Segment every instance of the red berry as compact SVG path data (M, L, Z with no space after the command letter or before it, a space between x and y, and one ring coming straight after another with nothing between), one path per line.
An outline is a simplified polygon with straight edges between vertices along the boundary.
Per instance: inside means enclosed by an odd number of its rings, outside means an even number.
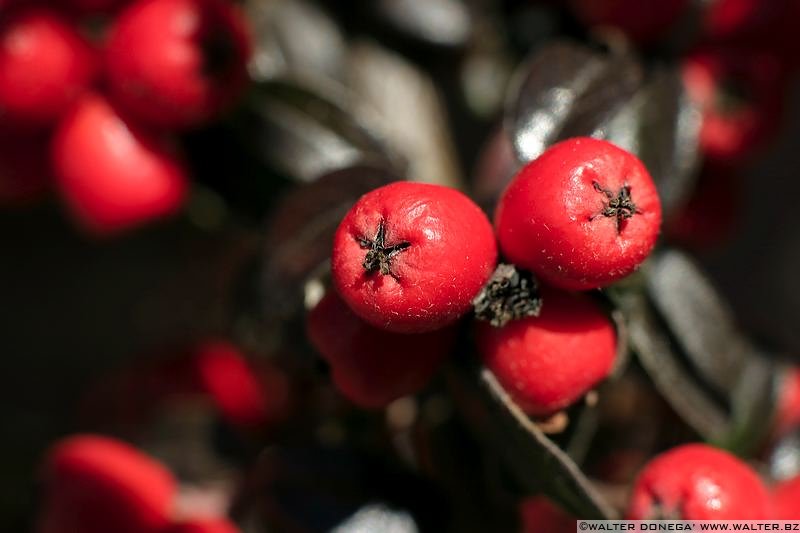
M223 519L217 519L215 520L199 520L183 522L174 524L162 533L239 533L240 531L234 524L227 520Z
M31 8L14 14L0 24L0 112L9 119L24 125L42 126L54 123L92 83L96 70L95 54L88 43L76 32L70 24L53 11L43 8Z
M496 263L497 249L491 226L483 212L468 197L453 189L436 185L408 182L398 182L374 190L361 197L344 218L335 234L332 258L332 273L336 287L344 300L358 316L377 327L401 333L417 333L437 329L453 323L469 311L472 299L491 275Z
M775 433L782 436L800 425L800 368L796 367L789 370L785 376L781 385L776 408Z
M770 518L778 520L800 520L800 476L778 483L772 489L772 499L773 513Z
M87 94L62 122L54 138L52 148L53 164L60 188L69 207L79 222L88 229L99 234L111 233L130 228L160 217L175 213L183 202L187 187L186 175L181 164L163 139L148 134L122 118L110 104L99 95Z
M588 296L544 288L542 292L543 305L540 316L513 320L502 327L494 327L485 322L477 322L476 341L484 362L515 401L525 412L533 416L544 416L552 414L572 404L598 383L608 376L613 366L616 352L616 335L615 326L599 306Z
M3 135L0 139L0 206L15 206L27 204L41 197L47 190L51 183L51 175L46 155L48 138L41 135L32 135L19 136Z
M175 479L162 465L126 443L110 438L92 435L81 435L68 438L58 443L50 452L45 462L43 471L46 488L45 506L40 517L37 533L109 533L157 533L169 523L169 516L176 489Z
M699 142L701 150L706 156L718 160L739 160L750 155L778 133L783 113L786 87L786 73L778 58L771 54L753 49L710 48L695 51L684 59L683 78L689 96L702 111L702 123Z
M745 463L728 453L703 444L690 444L678 447L660 455L648 463L642 471L634 485L627 518L635 520L655 519L698 520L761 520L769 518L770 505L768 492L756 473Z
M633 272L648 255L655 245L661 220L661 208L655 185L642 163L633 155L607 142L588 138L574 138L554 145L520 171L502 195L495 214L495 224L502 254L519 267L530 270L552 285L566 289L583 290L605 286Z
M573 533L576 529L576 518L572 516L560 508L548 499L541 496L536 496L525 499L521 504L519 509L521 518L523 533Z
M404 334L394 333L373 327L356 316L332 289L310 312L307 319L307 332L311 343L330 365L334 383L342 394L358 406L365 408L380 408L401 397L418 392L427 384L453 349L455 338L455 329L447 328L420 334Z
M224 419L235 426L245 428L255 428L266 425L272 418L280 415L285 403L288 386L283 376L274 370L268 374L271 389L267 390L261 374L254 369L235 346L225 342L216 341L206 343L199 347L197 353L192 362L198 377L201 389L211 396Z
M571 0L572 9L578 19L589 27L602 26L613 27L623 32L634 41L647 44L660 39L674 25L690 5L689 0Z
M196 126L209 121L230 104L241 93L247 79L246 63L251 48L243 16L236 6L225 0L138 0L123 11L111 31L107 44L106 67L112 93L118 102L141 119L154 125L169 128L180 128Z

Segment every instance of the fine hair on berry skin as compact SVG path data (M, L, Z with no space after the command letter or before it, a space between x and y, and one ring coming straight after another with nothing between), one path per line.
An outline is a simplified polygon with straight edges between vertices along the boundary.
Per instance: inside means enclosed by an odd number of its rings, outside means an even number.
M418 333L435 330L452 324L471 309L471 302L492 274L497 261L497 249L491 224L479 207L461 192L444 186L402 181L381 187L362 196L343 219L335 234L331 265L333 280L339 294L357 316L376 327L399 333Z

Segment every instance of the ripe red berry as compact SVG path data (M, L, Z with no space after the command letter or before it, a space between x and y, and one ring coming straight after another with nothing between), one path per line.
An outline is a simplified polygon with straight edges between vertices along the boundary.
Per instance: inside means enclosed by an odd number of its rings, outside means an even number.
M274 368L259 372L248 362L238 348L229 343L220 341L212 341L201 344L191 362L202 390L209 394L225 420L237 427L248 429L264 426L271 420L281 415L285 406L288 385L284 376Z
M772 487L772 503L773 509L771 518L779 520L800 520L800 476L798 476L779 483Z
M689 0L570 0L573 12L582 23L590 27L613 27L621 31L633 40L644 44L648 44L658 40L674 25L690 5Z
M88 93L62 122L53 140L52 149L53 164L59 186L68 205L78 222L91 231L102 235L130 228L160 217L175 213L181 207L187 188L187 180L183 167L163 138L150 135L122 118L104 97Z
M645 466L634 485L627 518L635 520L656 519L697 520L762 520L770 517L770 504L768 492L756 473L746 464L727 452L702 444L691 444L678 447L659 455Z
M241 93L247 79L246 63L250 52L250 44L243 16L235 5L225 0L138 0L121 13L109 36L106 54L106 67L111 90L116 100L139 118L157 126L168 128L180 128L196 126L213 118L231 103Z
M495 215L495 224L502 254L516 266L530 270L552 285L566 289L583 290L605 286L633 272L648 255L655 245L661 220L661 208L655 185L642 163L633 155L607 142L588 138L573 138L554 145L520 171L501 196Z
M332 275L339 293L352 310L364 320L380 328L403 333L417 333L437 329L453 323L470 310L472 299L491 275L496 263L497 249L491 226L483 212L468 197L453 189L436 185L408 182L398 182L374 190L361 197L344 218L335 234L332 258Z
M176 483L169 471L157 462L126 443L110 438L93 435L79 435L62 440L49 453L43 466L43 473L46 490L45 501L37 529L37 533L109 533L158 533L169 524L171 508L176 489Z
M776 407L775 424L775 435L783 435L800 426L800 367L793 367L786 374L781 385Z
M222 519L206 520L198 520L176 523L172 525L162 533L239 533L240 531L234 524L227 520Z
M750 155L778 133L783 113L786 85L786 71L777 57L772 54L752 49L735 49L718 47L698 50L684 58L683 77L688 95L701 110L702 122L699 141L702 152L710 158L718 160L740 160Z
M513 320L502 327L494 327L484 322L477 322L476 342L484 363L522 409L531 416L544 416L552 414L572 404L608 375L612 369L616 353L616 332L613 323L599 306L589 296L544 288L542 292L543 305L539 316Z
M310 342L330 365L334 384L343 395L355 404L364 408L380 408L399 398L419 391L427 384L453 349L455 338L455 328L446 328L419 334L402 334L389 332L369 325L354 314L334 291L330 290L325 296L309 313L307 320L307 331Z
M547 498L540 496L535 496L526 499L521 503L519 509L522 525L521 529L523 533L573 533L576 529L576 518L570 515L560 508Z
M97 70L95 54L88 43L76 32L70 24L56 13L46 8L30 8L13 14L0 24L0 113L10 120L25 126L46 126L55 122L91 84Z

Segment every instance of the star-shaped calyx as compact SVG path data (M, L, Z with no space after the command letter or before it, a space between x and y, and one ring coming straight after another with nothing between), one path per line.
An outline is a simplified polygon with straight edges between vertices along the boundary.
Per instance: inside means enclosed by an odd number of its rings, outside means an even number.
M391 245L386 245L386 233L384 221L380 221L374 238L361 237L357 239L360 246L368 251L362 265L368 274L378 271L383 275L393 275L391 269L391 263L393 258L411 245L409 242L402 242Z

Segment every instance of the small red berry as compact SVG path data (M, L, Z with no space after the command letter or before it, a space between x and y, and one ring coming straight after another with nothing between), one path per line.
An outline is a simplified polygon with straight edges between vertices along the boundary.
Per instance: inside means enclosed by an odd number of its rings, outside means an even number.
M53 123L66 112L69 108L92 83L97 69L95 54L89 45L66 20L47 8L31 8L13 14L0 24L0 114L24 126L45 126Z
M572 404L610 374L616 356L616 332L614 324L598 305L589 296L544 288L542 292L543 305L539 316L513 320L502 327L494 327L485 322L477 322L476 342L484 363L522 409L531 416L544 416L552 414Z
M699 141L701 150L705 155L716 160L740 160L750 155L778 133L783 113L786 88L786 71L777 57L772 54L754 49L734 49L718 47L698 50L685 57L683 65L683 78L688 95L701 110L702 122Z
M800 426L800 367L794 367L787 372L781 385L776 408L775 433L778 435L783 435Z
M648 44L658 40L671 28L686 11L690 4L690 0L570 0L572 9L578 19L588 27L613 27L621 31L633 40L640 43Z
M355 404L364 408L380 408L401 397L418 392L427 384L454 347L455 335L454 327L418 334L399 334L376 328L368 324L355 315L335 292L331 290L309 313L307 320L307 332L311 343L331 367L334 384L342 394Z
M238 348L226 342L214 341L205 343L199 347L191 362L197 375L201 389L211 396L224 419L236 427L246 428L257 428L265 425L271 420L280 416L285 405L288 385L283 375L272 369L267 373L259 373L245 358ZM268 377L269 383L264 382L263 377ZM270 385L269 391L264 387Z
M661 208L655 185L642 163L633 155L605 141L588 138L573 138L554 145L520 171L501 196L495 215L495 224L502 254L516 266L530 270L552 285L566 289L583 290L605 286L632 273L647 256L655 245L661 220Z
M777 483L772 489L772 503L773 509L771 518L779 520L800 520L800 476L799 476Z
M437 329L453 323L469 311L472 299L490 277L496 264L497 248L490 223L480 208L459 191L443 186L410 182L398 182L374 190L361 197L346 215L335 233L332 257L333 279L340 295L358 316L377 327L401 333L417 333Z
M216 519L214 520L199 520L176 523L167 528L163 533L240 533L239 528L229 521L224 519Z
M109 533L158 533L169 524L171 508L176 490L176 483L170 472L157 462L126 443L110 438L93 435L80 435L68 438L58 443L47 456L43 472L46 488L45 504L37 529L37 533Z
M576 529L576 518L564 511L547 498L540 496L535 496L526 499L521 503L519 509L522 526L522 533L573 533Z
M138 0L121 13L109 36L106 55L106 67L111 90L116 100L139 118L157 126L168 128L181 128L197 126L212 119L236 99L244 87L247 79L246 63L250 52L250 43L243 16L235 5L225 0Z
M75 107L60 125L52 144L53 165L60 188L71 211L83 226L97 234L107 234L130 228L176 212L182 204L187 188L186 174L181 164L163 139L149 135L121 117L111 105L99 95L87 94Z
M657 519L693 520L762 520L770 517L770 504L768 491L756 473L745 463L727 452L702 444L689 444L672 449L651 460L640 473L634 485L627 518L634 520Z

